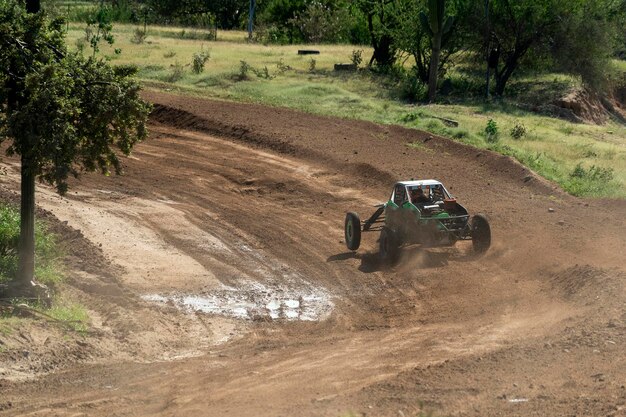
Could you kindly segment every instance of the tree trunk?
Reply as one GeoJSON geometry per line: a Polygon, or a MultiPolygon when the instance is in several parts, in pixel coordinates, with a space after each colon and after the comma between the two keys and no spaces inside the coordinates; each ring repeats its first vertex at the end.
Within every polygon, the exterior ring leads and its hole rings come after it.
{"type": "Polygon", "coordinates": [[[26,9],[28,13],[38,13],[40,10],[40,0],[27,0],[26,3],[26,9]]]}
{"type": "Polygon", "coordinates": [[[428,98],[429,102],[434,102],[436,95],[437,84],[439,64],[441,48],[441,43],[442,37],[441,32],[439,32],[433,36],[432,43],[432,50],[428,82],[429,86],[428,91],[428,98]]]}
{"type": "Polygon", "coordinates": [[[384,67],[389,67],[393,64],[394,60],[394,49],[392,45],[393,41],[392,37],[384,33],[378,40],[374,49],[373,56],[373,60],[375,60],[379,66],[384,67]]]}
{"type": "MultiPolygon", "coordinates": [[[[23,154],[21,160],[21,191],[20,224],[19,258],[18,275],[19,284],[27,287],[34,278],[35,224],[35,175],[32,163],[27,156],[23,154]]],[[[26,154],[28,150],[24,149],[26,154]]]]}
{"type": "MultiPolygon", "coordinates": [[[[35,222],[35,167],[31,155],[31,146],[27,143],[20,149],[21,155],[21,194],[20,219],[19,259],[17,280],[19,284],[25,288],[29,287],[34,278],[35,222]]],[[[40,11],[40,0],[26,0],[26,9],[28,13],[36,13],[40,11]]]]}
{"type": "Polygon", "coordinates": [[[519,64],[519,60],[524,53],[525,49],[522,51],[515,51],[507,58],[501,71],[496,70],[494,71],[495,75],[496,84],[494,92],[496,96],[501,97],[503,96],[506,84],[515,70],[519,64]]]}
{"type": "Polygon", "coordinates": [[[496,81],[495,90],[494,92],[497,97],[501,97],[503,96],[506,84],[511,75],[504,74],[504,75],[496,77],[496,81]]]}

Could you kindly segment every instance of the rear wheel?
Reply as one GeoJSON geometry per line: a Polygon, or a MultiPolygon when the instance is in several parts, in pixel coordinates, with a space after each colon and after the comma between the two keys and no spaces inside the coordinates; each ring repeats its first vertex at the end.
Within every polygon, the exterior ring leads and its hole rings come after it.
{"type": "Polygon", "coordinates": [[[490,226],[486,217],[481,214],[477,214],[472,218],[471,227],[471,233],[474,253],[478,254],[482,254],[486,252],[489,248],[491,243],[491,235],[490,226]]]}
{"type": "Polygon", "coordinates": [[[356,250],[359,248],[361,240],[361,222],[358,214],[353,212],[349,212],[346,216],[345,221],[345,239],[346,245],[349,250],[356,250]]]}
{"type": "Polygon", "coordinates": [[[387,227],[383,227],[379,240],[379,254],[382,261],[389,264],[395,263],[398,259],[400,243],[398,236],[393,230],[387,227]]]}

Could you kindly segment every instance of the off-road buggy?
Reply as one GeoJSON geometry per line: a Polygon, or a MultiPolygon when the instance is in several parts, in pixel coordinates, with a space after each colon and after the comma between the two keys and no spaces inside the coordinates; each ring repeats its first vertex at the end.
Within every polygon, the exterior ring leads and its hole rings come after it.
{"type": "Polygon", "coordinates": [[[471,219],[466,209],[454,199],[440,181],[432,180],[410,180],[396,183],[387,202],[377,205],[376,211],[363,223],[356,212],[348,212],[345,219],[345,241],[349,250],[358,250],[361,240],[361,232],[380,230],[379,251],[382,260],[392,262],[397,259],[400,247],[404,245],[419,244],[425,247],[451,246],[460,240],[471,240],[474,252],[479,255],[487,251],[491,243],[491,231],[486,217],[480,214],[474,215],[471,219]]]}

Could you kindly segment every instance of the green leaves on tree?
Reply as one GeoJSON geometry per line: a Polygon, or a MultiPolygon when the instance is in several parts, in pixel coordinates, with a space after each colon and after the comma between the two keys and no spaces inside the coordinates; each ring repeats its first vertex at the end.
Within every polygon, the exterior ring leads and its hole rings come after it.
{"type": "Polygon", "coordinates": [[[63,41],[63,21],[47,21],[42,14],[28,15],[16,1],[7,1],[0,4],[0,67],[8,69],[0,74],[0,143],[8,140],[7,154],[25,156],[30,162],[28,170],[42,181],[55,186],[61,195],[67,191],[69,177],[78,177],[82,171],[98,171],[104,174],[121,173],[120,154],[128,155],[135,144],[146,137],[145,123],[151,107],[139,97],[140,86],[134,78],[136,67],[113,67],[101,60],[68,52],[63,41]]]}

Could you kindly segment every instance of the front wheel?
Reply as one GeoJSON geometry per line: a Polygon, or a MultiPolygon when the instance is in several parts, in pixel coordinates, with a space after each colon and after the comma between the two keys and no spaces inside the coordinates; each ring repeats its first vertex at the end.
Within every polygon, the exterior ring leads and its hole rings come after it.
{"type": "Polygon", "coordinates": [[[471,233],[474,253],[479,254],[483,254],[489,249],[491,242],[491,233],[490,226],[486,217],[481,214],[477,214],[472,218],[471,227],[471,233]]]}
{"type": "Polygon", "coordinates": [[[353,212],[349,212],[346,216],[345,221],[345,227],[344,227],[346,247],[350,250],[356,250],[359,248],[361,240],[361,222],[358,214],[353,212]]]}
{"type": "Polygon", "coordinates": [[[389,264],[395,263],[398,259],[400,244],[397,234],[391,229],[387,227],[383,227],[379,240],[379,255],[382,261],[389,264]]]}

